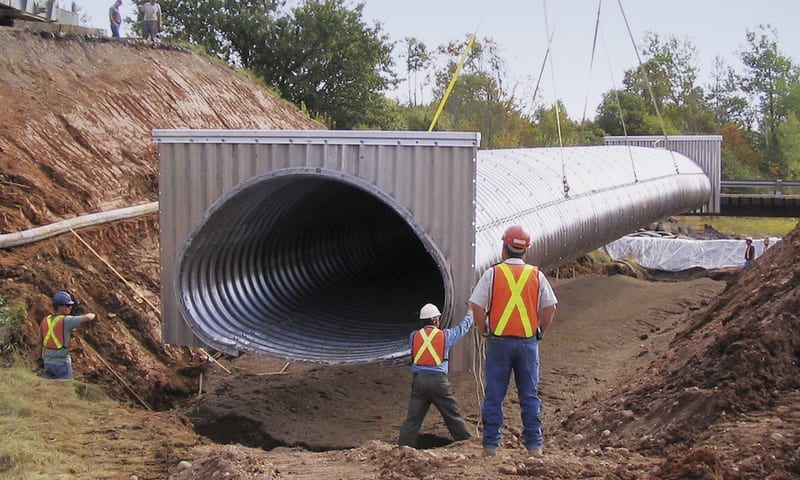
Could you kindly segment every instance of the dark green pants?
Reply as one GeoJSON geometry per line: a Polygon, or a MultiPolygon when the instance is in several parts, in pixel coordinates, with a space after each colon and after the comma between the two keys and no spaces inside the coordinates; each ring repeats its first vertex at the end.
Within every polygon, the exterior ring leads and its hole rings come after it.
{"type": "Polygon", "coordinates": [[[451,385],[446,374],[414,373],[407,417],[401,428],[398,444],[416,447],[418,434],[431,403],[439,410],[450,433],[456,441],[469,439],[471,436],[467,429],[466,424],[458,409],[455,398],[452,393],[451,385]]]}

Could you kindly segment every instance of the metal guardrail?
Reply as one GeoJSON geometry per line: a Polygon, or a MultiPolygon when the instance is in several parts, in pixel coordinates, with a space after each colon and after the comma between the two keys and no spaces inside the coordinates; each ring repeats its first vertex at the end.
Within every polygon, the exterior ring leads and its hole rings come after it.
{"type": "Polygon", "coordinates": [[[782,196],[786,189],[800,189],[800,181],[770,180],[720,180],[720,186],[721,190],[732,189],[730,188],[749,189],[764,189],[769,191],[776,196],[782,196]]]}

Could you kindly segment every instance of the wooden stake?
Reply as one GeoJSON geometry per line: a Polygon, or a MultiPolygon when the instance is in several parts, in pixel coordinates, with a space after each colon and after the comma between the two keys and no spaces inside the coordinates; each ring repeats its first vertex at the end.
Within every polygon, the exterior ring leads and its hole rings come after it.
{"type": "Polygon", "coordinates": [[[255,375],[259,376],[276,375],[285,373],[285,372],[290,364],[290,362],[287,362],[281,370],[277,372],[260,373],[255,375]]]}
{"type": "Polygon", "coordinates": [[[219,361],[209,354],[202,348],[198,348],[199,351],[209,359],[219,366],[222,370],[223,369],[226,373],[231,374],[231,371],[219,362],[219,361]]]}

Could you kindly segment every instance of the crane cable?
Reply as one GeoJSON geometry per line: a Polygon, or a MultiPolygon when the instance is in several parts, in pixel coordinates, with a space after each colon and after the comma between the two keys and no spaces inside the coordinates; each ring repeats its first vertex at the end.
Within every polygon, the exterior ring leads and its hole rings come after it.
{"type": "Polygon", "coordinates": [[[654,95],[651,84],[644,65],[642,61],[637,47],[629,24],[622,5],[622,0],[618,0],[618,4],[624,21],[638,61],[640,72],[645,82],[646,87],[649,94],[661,128],[665,143],[664,148],[668,150],[670,154],[676,174],[680,174],[679,168],[673,152],[672,150],[668,148],[669,142],[664,121],[654,95]]]}
{"type": "Polygon", "coordinates": [[[606,59],[609,69],[609,73],[611,77],[613,90],[615,97],[621,123],[625,140],[625,144],[627,147],[634,177],[634,182],[638,182],[638,177],[630,141],[629,143],[627,128],[625,122],[618,89],[615,80],[611,66],[610,58],[608,54],[607,46],[603,38],[603,46],[606,59]]]}
{"type": "Polygon", "coordinates": [[[590,60],[589,70],[588,74],[587,83],[587,87],[582,118],[581,125],[584,125],[586,120],[586,112],[588,107],[589,87],[591,83],[591,79],[593,68],[593,63],[595,55],[597,42],[597,37],[599,29],[600,16],[602,3],[602,0],[598,0],[598,6],[594,31],[592,49],[590,60]]]}
{"type": "Polygon", "coordinates": [[[560,111],[557,93],[556,94],[555,76],[553,63],[552,59],[553,57],[550,31],[547,12],[546,0],[543,0],[543,6],[548,48],[547,47],[548,52],[551,52],[549,61],[551,76],[551,81],[553,85],[554,99],[555,97],[554,106],[559,144],[559,151],[561,159],[562,179],[564,197],[568,198],[570,189],[566,175],[566,171],[564,155],[562,132],[560,118],[560,111]]]}

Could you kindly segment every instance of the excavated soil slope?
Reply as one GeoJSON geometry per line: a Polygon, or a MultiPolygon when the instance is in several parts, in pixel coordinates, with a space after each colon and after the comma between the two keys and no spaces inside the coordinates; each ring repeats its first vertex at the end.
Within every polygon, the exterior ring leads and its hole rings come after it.
{"type": "MultiPolygon", "coordinates": [[[[480,374],[454,373],[451,379],[460,405],[477,438],[453,445],[437,412],[428,415],[417,450],[392,446],[406,408],[410,379],[406,366],[322,367],[257,357],[219,358],[226,371],[189,349],[160,343],[158,239],[158,217],[154,214],[0,251],[0,296],[26,303],[30,311],[18,350],[35,371],[36,322],[47,311],[49,294],[58,288],[74,292],[84,310],[99,312],[100,320],[80,330],[73,353],[76,379],[98,384],[123,406],[75,421],[69,444],[85,458],[86,465],[63,478],[205,479],[320,478],[406,479],[425,478],[781,479],[800,478],[800,397],[798,393],[800,236],[798,229],[756,261],[752,268],[723,280],[697,277],[671,282],[655,282],[621,276],[584,275],[555,283],[560,304],[555,323],[542,344],[542,393],[546,441],[544,458],[528,459],[521,454],[519,407],[512,387],[507,398],[503,445],[496,458],[481,459],[479,436],[480,374]]],[[[81,37],[47,38],[19,29],[0,29],[0,106],[0,233],[14,232],[82,214],[157,200],[157,157],[150,131],[159,128],[320,128],[316,124],[242,75],[205,57],[173,48],[154,48],[135,41],[106,41],[81,37]]]]}
{"type": "MultiPolygon", "coordinates": [[[[245,76],[212,59],[175,47],[154,48],[137,40],[112,41],[72,34],[53,38],[20,28],[1,28],[0,33],[0,104],[4,108],[0,122],[0,233],[11,233],[81,215],[157,201],[158,159],[151,132],[155,129],[317,129],[322,127],[245,76]]],[[[86,229],[60,237],[0,252],[0,292],[5,297],[23,299],[30,308],[27,343],[32,346],[36,337],[35,323],[49,308],[49,293],[62,289],[72,292],[85,310],[100,313],[101,327],[84,329],[74,347],[76,374],[88,381],[107,383],[116,397],[155,408],[171,407],[176,396],[184,396],[195,379],[180,374],[192,373],[195,362],[190,351],[161,344],[159,307],[158,216],[154,214],[131,220],[86,229]],[[107,261],[133,289],[109,269],[107,261]],[[118,374],[133,388],[127,388],[116,378],[118,374]],[[106,361],[115,366],[115,373],[103,365],[106,361]]]]}

